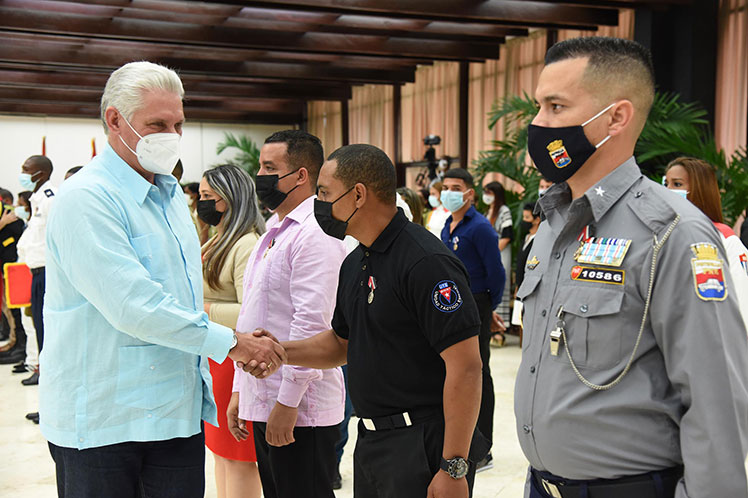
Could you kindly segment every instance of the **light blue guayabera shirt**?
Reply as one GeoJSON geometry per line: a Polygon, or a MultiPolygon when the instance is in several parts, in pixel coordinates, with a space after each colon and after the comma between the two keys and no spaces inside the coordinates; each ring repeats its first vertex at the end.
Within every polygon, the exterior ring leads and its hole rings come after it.
{"type": "Polygon", "coordinates": [[[40,402],[41,431],[49,441],[59,446],[83,449],[130,441],[152,441],[191,436],[201,431],[201,419],[218,425],[207,357],[222,363],[233,341],[232,329],[210,322],[203,310],[203,287],[199,241],[181,190],[172,175],[155,175],[155,186],[145,180],[108,147],[59,189],[47,226],[46,292],[44,309],[45,341],[41,355],[40,402]]]}

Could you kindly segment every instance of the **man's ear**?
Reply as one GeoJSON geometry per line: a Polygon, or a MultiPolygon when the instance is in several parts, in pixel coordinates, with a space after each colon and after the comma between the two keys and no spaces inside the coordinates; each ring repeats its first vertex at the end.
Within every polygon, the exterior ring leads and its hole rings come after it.
{"type": "Polygon", "coordinates": [[[356,208],[360,208],[365,204],[368,197],[368,190],[365,185],[361,183],[357,183],[354,187],[353,191],[354,193],[355,200],[354,200],[356,208]]]}
{"type": "Polygon", "coordinates": [[[105,111],[104,118],[105,116],[105,121],[110,132],[114,132],[120,135],[122,126],[126,126],[119,112],[114,107],[110,106],[105,111]]]}
{"type": "Polygon", "coordinates": [[[612,108],[612,112],[610,115],[610,121],[608,134],[611,136],[615,136],[620,134],[630,126],[633,122],[635,111],[634,107],[631,101],[625,99],[620,101],[612,108]]]}

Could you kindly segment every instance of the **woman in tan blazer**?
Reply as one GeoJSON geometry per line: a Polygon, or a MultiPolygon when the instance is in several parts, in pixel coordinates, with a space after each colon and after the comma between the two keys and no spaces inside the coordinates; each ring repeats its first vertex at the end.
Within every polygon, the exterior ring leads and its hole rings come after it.
{"type": "MultiPolygon", "coordinates": [[[[259,237],[265,230],[265,223],[260,215],[253,181],[245,171],[233,165],[221,165],[205,172],[199,186],[198,215],[203,222],[216,227],[216,234],[202,246],[205,311],[212,321],[235,329],[242,302],[245,269],[249,255],[259,237]]],[[[210,360],[210,369],[213,379],[213,388],[218,410],[219,428],[206,423],[205,428],[206,445],[214,453],[217,494],[219,498],[259,498],[262,492],[253,440],[251,436],[245,441],[237,442],[228,430],[226,411],[232,392],[234,365],[228,357],[221,365],[210,360]]],[[[246,428],[251,432],[251,424],[246,428]]]]}

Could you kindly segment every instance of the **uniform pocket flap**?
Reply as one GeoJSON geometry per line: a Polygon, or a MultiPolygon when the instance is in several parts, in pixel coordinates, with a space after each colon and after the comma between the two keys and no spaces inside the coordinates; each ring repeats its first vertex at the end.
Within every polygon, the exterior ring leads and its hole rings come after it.
{"type": "Polygon", "coordinates": [[[541,279],[541,276],[531,275],[526,275],[524,279],[517,292],[517,299],[522,300],[534,292],[541,279]]]}
{"type": "Polygon", "coordinates": [[[563,307],[565,312],[577,316],[586,318],[618,313],[621,309],[624,295],[624,289],[621,285],[616,288],[601,288],[573,289],[564,301],[563,307]]]}

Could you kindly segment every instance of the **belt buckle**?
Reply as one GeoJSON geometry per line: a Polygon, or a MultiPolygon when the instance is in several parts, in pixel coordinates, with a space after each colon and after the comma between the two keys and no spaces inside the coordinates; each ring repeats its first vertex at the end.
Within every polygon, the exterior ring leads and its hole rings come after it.
{"type": "Polygon", "coordinates": [[[563,498],[558,486],[555,484],[545,479],[541,478],[542,485],[547,494],[548,494],[554,498],[563,498]]]}

